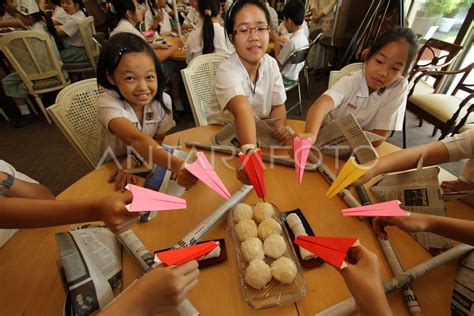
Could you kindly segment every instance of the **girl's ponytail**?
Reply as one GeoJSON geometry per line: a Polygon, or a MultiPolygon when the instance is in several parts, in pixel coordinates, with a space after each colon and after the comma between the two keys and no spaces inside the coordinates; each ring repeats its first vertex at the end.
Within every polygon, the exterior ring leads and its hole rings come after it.
{"type": "Polygon", "coordinates": [[[218,16],[220,9],[220,2],[217,0],[199,0],[198,5],[199,11],[203,19],[202,33],[201,34],[203,47],[202,54],[207,54],[215,52],[214,41],[214,28],[212,18],[218,16]]]}

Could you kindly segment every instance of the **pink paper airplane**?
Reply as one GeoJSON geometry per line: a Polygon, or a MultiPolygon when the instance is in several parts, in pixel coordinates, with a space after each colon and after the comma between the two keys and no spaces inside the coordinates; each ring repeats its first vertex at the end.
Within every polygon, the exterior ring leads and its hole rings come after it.
{"type": "Polygon", "coordinates": [[[391,200],[393,201],[384,202],[358,207],[344,209],[340,212],[345,216],[368,216],[372,217],[377,216],[409,216],[409,213],[404,210],[400,208],[400,201],[396,200],[391,200]]]}
{"type": "Polygon", "coordinates": [[[223,197],[226,199],[229,199],[231,195],[207,159],[203,152],[198,152],[196,161],[190,164],[186,164],[185,168],[200,180],[223,197]]]}
{"type": "Polygon", "coordinates": [[[350,248],[359,245],[359,240],[356,238],[342,238],[332,237],[310,236],[297,236],[294,243],[302,247],[320,257],[325,261],[340,269],[347,267],[345,260],[346,257],[350,248]]]}
{"type": "Polygon", "coordinates": [[[168,266],[179,265],[183,264],[191,260],[196,259],[196,260],[208,254],[217,247],[219,246],[219,242],[213,241],[202,243],[187,247],[179,248],[166,251],[160,252],[155,255],[155,262],[163,262],[168,266]]]}
{"type": "Polygon", "coordinates": [[[141,33],[146,37],[150,37],[153,36],[155,32],[151,30],[148,30],[141,33]]]}
{"type": "Polygon", "coordinates": [[[133,198],[131,205],[126,205],[130,212],[152,211],[169,210],[178,209],[182,209],[186,208],[186,201],[183,199],[145,188],[133,184],[129,184],[125,187],[132,192],[133,198]]]}
{"type": "Polygon", "coordinates": [[[308,159],[309,153],[311,147],[312,141],[310,138],[302,139],[296,136],[293,141],[293,148],[295,159],[295,164],[296,178],[298,183],[301,183],[307,159],[308,159]]]}
{"type": "Polygon", "coordinates": [[[266,189],[264,176],[263,172],[262,151],[258,149],[248,154],[239,153],[239,158],[249,178],[249,179],[253,186],[259,198],[265,198],[266,194],[266,189]]]}

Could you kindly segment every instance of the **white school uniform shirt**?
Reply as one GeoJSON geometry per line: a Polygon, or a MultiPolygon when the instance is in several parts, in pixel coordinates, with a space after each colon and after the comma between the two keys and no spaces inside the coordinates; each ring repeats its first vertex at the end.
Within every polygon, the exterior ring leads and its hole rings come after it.
{"type": "Polygon", "coordinates": [[[63,24],[65,23],[68,16],[68,15],[64,10],[62,7],[57,5],[54,10],[52,14],[52,19],[56,21],[61,24],[63,24]]]}
{"type": "MultiPolygon", "coordinates": [[[[160,27],[160,34],[164,34],[171,33],[172,31],[172,27],[170,17],[166,9],[160,9],[163,13],[163,20],[159,23],[160,27]]],[[[151,10],[147,10],[146,14],[145,15],[145,26],[147,30],[150,28],[153,23],[154,19],[153,14],[152,16],[151,10]]]]}
{"type": "Polygon", "coordinates": [[[121,19],[117,25],[112,31],[110,34],[110,38],[111,37],[116,34],[121,33],[129,33],[134,34],[144,39],[144,35],[127,20],[125,19],[121,19]]]}
{"type": "MultiPolygon", "coordinates": [[[[289,39],[287,43],[283,46],[278,57],[280,64],[284,64],[290,56],[292,52],[309,44],[308,39],[305,35],[302,27],[300,29],[291,34],[289,39]]],[[[304,61],[298,64],[289,64],[284,67],[281,71],[282,76],[288,79],[293,80],[298,80],[299,73],[304,66],[304,61]]]]}
{"type": "MultiPolygon", "coordinates": [[[[144,108],[143,122],[139,122],[137,117],[131,105],[126,100],[121,100],[119,94],[115,91],[111,90],[107,90],[100,95],[97,102],[98,106],[99,136],[99,144],[102,155],[109,146],[116,156],[126,155],[127,151],[127,145],[116,135],[109,129],[109,122],[115,118],[128,118],[134,126],[140,131],[148,136],[153,137],[156,133],[160,134],[164,134],[176,125],[172,117],[171,107],[172,103],[169,95],[163,92],[163,99],[165,107],[170,110],[170,114],[166,113],[159,102],[155,100],[144,108]]],[[[106,159],[112,159],[109,155],[106,159]]]]}
{"type": "Polygon", "coordinates": [[[402,130],[404,116],[407,99],[408,89],[408,83],[406,79],[402,78],[390,87],[385,88],[383,92],[379,91],[375,91],[370,94],[364,74],[364,70],[359,70],[339,80],[323,94],[333,98],[335,109],[331,112],[335,119],[341,119],[351,112],[354,115],[362,129],[367,130],[379,129],[384,130],[402,130]]]}
{"type": "Polygon", "coordinates": [[[474,129],[472,129],[464,132],[442,140],[442,142],[446,147],[448,151],[449,157],[450,162],[458,161],[462,159],[468,159],[464,166],[461,174],[460,179],[467,182],[474,183],[474,129]]]}
{"type": "MultiPolygon", "coordinates": [[[[202,55],[203,44],[202,41],[202,27],[193,31],[189,35],[186,44],[186,62],[189,64],[193,58],[202,55]]],[[[214,31],[214,43],[215,53],[222,53],[231,54],[234,50],[232,43],[228,41],[225,35],[225,31],[223,27],[218,23],[213,23],[214,31]]]]}
{"type": "Polygon", "coordinates": [[[183,25],[191,25],[190,22],[191,21],[196,27],[198,29],[202,27],[203,20],[198,10],[197,10],[193,7],[191,7],[187,15],[186,16],[187,19],[184,20],[183,25]]]}
{"type": "Polygon", "coordinates": [[[284,104],[286,100],[286,95],[282,79],[277,62],[274,58],[266,54],[262,58],[260,64],[257,81],[255,86],[251,81],[247,71],[235,51],[229,58],[220,64],[216,74],[214,90],[212,92],[210,110],[207,119],[210,124],[224,124],[235,119],[233,116],[226,108],[227,104],[233,97],[241,95],[246,97],[252,108],[253,113],[260,118],[269,118],[273,106],[284,104]]]}
{"type": "Polygon", "coordinates": [[[61,27],[64,32],[70,37],[70,44],[73,46],[78,47],[82,47],[85,45],[84,44],[80,35],[79,28],[79,24],[84,20],[86,16],[82,10],[77,10],[74,14],[70,15],[67,16],[66,20],[61,27]]]}

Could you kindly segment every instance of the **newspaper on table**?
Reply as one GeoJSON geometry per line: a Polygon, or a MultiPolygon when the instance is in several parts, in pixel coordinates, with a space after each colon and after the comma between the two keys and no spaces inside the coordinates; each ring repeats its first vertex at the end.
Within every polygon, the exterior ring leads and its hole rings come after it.
{"type": "Polygon", "coordinates": [[[462,316],[474,315],[474,251],[470,251],[464,259],[463,259],[458,267],[451,302],[451,315],[462,316]]]}
{"type": "MultiPolygon", "coordinates": [[[[446,216],[446,211],[444,206],[444,202],[438,180],[438,176],[440,168],[436,166],[431,167],[419,168],[403,172],[383,175],[375,183],[371,189],[380,201],[396,200],[401,200],[401,207],[406,210],[412,212],[442,216],[446,216]]],[[[414,233],[411,235],[427,250],[434,255],[453,247],[452,246],[452,241],[444,237],[432,233],[424,232],[414,233]]]]}
{"type": "Polygon", "coordinates": [[[354,152],[355,155],[359,163],[363,164],[378,158],[378,155],[371,143],[373,141],[383,140],[384,138],[373,133],[363,131],[352,113],[339,120],[334,119],[330,121],[323,127],[319,130],[317,139],[315,143],[322,152],[336,158],[345,160],[347,158],[354,152]],[[365,133],[369,133],[370,139],[365,133]]]}
{"type": "MultiPolygon", "coordinates": [[[[261,119],[255,116],[256,129],[256,133],[257,141],[261,147],[265,147],[280,146],[279,141],[272,137],[273,127],[272,129],[271,124],[275,123],[280,118],[275,118],[261,119]]],[[[237,138],[237,128],[235,120],[232,120],[225,125],[221,130],[211,137],[211,143],[226,146],[240,147],[241,145],[237,138]]]]}
{"type": "Polygon", "coordinates": [[[0,229],[0,248],[2,248],[6,243],[18,230],[19,229],[0,229]]]}
{"type": "Polygon", "coordinates": [[[114,297],[114,289],[119,289],[122,284],[122,278],[121,247],[115,236],[107,227],[89,227],[56,234],[56,238],[64,270],[65,278],[69,292],[72,312],[72,315],[88,315],[105,307],[114,297]]]}
{"type": "MultiPolygon", "coordinates": [[[[174,196],[180,197],[184,194],[186,189],[178,184],[176,175],[170,170],[159,165],[155,165],[151,173],[146,178],[144,187],[151,189],[174,196]]],[[[182,150],[171,147],[166,145],[162,145],[162,148],[170,153],[175,156],[186,161],[189,154],[182,150]]],[[[157,212],[147,212],[140,216],[140,221],[144,222],[149,221],[159,213],[157,212]]]]}

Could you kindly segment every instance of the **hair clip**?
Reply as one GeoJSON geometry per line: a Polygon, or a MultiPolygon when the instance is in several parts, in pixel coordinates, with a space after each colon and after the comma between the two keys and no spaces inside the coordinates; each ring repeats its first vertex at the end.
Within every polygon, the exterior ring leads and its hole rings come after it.
{"type": "Polygon", "coordinates": [[[122,46],[118,48],[117,51],[117,55],[121,57],[123,55],[129,52],[129,49],[127,47],[123,46],[122,46]]]}

